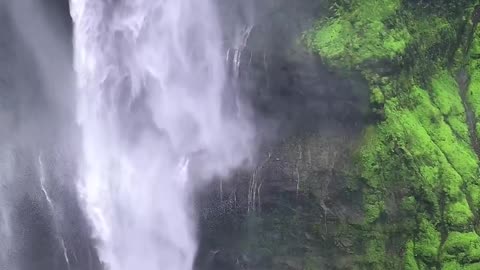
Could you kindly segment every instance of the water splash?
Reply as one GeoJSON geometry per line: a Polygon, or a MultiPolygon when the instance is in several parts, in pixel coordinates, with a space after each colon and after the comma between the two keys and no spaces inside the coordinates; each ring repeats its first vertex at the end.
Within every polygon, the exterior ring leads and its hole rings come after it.
{"type": "Polygon", "coordinates": [[[226,69],[217,12],[211,0],[115,0],[71,0],[71,11],[75,24],[75,37],[76,69],[78,77],[78,121],[82,129],[83,145],[83,161],[79,191],[99,244],[98,249],[101,259],[113,270],[191,270],[196,250],[194,227],[189,201],[193,183],[216,176],[227,176],[231,170],[243,165],[251,154],[253,135],[251,126],[235,103],[234,108],[225,108],[225,102],[232,93],[226,89],[226,69]]]}

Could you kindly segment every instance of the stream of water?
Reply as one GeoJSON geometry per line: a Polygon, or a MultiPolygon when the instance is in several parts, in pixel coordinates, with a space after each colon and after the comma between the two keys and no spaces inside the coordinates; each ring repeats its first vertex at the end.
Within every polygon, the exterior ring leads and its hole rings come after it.
{"type": "Polygon", "coordinates": [[[252,127],[243,114],[242,107],[232,89],[228,89],[225,58],[220,25],[215,4],[209,0],[71,0],[71,13],[74,23],[75,68],[77,75],[77,120],[81,128],[82,148],[80,161],[78,189],[83,207],[91,223],[101,261],[111,270],[191,270],[194,262],[197,246],[192,200],[194,186],[215,176],[225,176],[246,162],[250,156],[253,134],[252,127]]]}

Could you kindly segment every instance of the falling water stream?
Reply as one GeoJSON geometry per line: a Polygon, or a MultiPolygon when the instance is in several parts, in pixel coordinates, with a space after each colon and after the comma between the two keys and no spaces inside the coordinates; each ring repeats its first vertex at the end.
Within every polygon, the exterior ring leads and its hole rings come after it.
{"type": "Polygon", "coordinates": [[[0,178],[1,182],[0,191],[0,202],[2,206],[0,213],[0,236],[2,240],[0,243],[0,266],[12,266],[11,258],[9,257],[13,250],[14,244],[13,246],[12,234],[13,234],[11,218],[11,205],[9,202],[9,196],[8,192],[5,187],[7,185],[13,180],[11,167],[13,162],[11,156],[13,155],[8,147],[2,147],[0,154],[0,178]]]}
{"type": "Polygon", "coordinates": [[[41,190],[44,195],[50,211],[53,218],[53,229],[63,253],[64,258],[67,266],[67,270],[70,270],[70,260],[68,255],[68,251],[66,247],[65,241],[61,233],[58,228],[58,223],[56,213],[55,205],[49,194],[48,189],[46,184],[47,178],[46,171],[42,155],[40,154],[38,157],[38,162],[39,178],[40,186],[41,190]]]}
{"type": "Polygon", "coordinates": [[[100,258],[110,270],[192,270],[197,245],[192,200],[194,186],[215,176],[224,176],[244,163],[250,157],[253,134],[252,128],[245,116],[237,96],[227,85],[225,53],[217,10],[212,0],[71,0],[71,12],[74,23],[75,68],[77,73],[77,120],[81,128],[82,148],[78,188],[83,206],[91,223],[100,258]]]}

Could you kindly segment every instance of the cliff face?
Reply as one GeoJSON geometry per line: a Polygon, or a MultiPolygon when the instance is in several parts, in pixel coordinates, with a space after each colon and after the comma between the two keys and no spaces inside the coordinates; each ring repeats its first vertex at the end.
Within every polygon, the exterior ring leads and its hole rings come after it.
{"type": "Polygon", "coordinates": [[[327,15],[329,6],[326,1],[299,1],[256,1],[257,4],[271,5],[256,10],[264,17],[253,19],[254,25],[241,52],[241,59],[237,74],[240,87],[252,102],[260,138],[264,139],[262,151],[254,168],[246,172],[239,172],[231,179],[218,182],[206,189],[205,195],[200,199],[201,217],[201,243],[199,263],[205,269],[330,269],[350,266],[356,246],[352,237],[344,224],[358,224],[362,222],[361,192],[352,189],[352,155],[359,146],[363,137],[362,132],[369,120],[369,84],[360,74],[344,75],[344,71],[331,69],[315,54],[309,52],[301,42],[302,33],[311,27],[321,13],[327,15]]]}
{"type": "MultiPolygon", "coordinates": [[[[255,170],[238,178],[234,186],[222,187],[233,199],[219,214],[222,225],[209,223],[210,228],[230,228],[225,237],[234,235],[238,239],[227,244],[221,241],[221,231],[216,231],[218,238],[204,241],[217,248],[211,259],[226,263],[227,257],[236,259],[236,268],[246,265],[266,269],[480,269],[480,203],[479,158],[480,76],[479,67],[480,47],[479,10],[476,1],[357,0],[349,1],[338,0],[329,2],[330,8],[303,37],[304,44],[322,59],[310,76],[298,75],[297,79],[304,82],[316,76],[316,83],[287,88],[294,97],[303,93],[310,102],[317,96],[323,101],[304,111],[306,115],[315,115],[314,120],[290,133],[268,149],[255,170]],[[369,105],[361,103],[363,95],[369,95],[369,105]],[[343,119],[340,112],[351,112],[343,119]],[[326,110],[326,114],[318,113],[320,107],[326,110]]],[[[294,70],[301,70],[296,64],[314,59],[311,55],[293,59],[284,53],[280,58],[294,70]]],[[[280,88],[269,88],[262,93],[274,93],[280,88]]]]}
{"type": "Polygon", "coordinates": [[[357,238],[359,250],[354,265],[359,268],[372,269],[432,269],[477,269],[480,265],[480,238],[478,234],[479,189],[478,160],[479,149],[478,144],[478,68],[477,64],[478,20],[477,1],[408,1],[390,0],[360,1],[337,2],[333,15],[323,20],[305,36],[306,44],[321,57],[333,69],[362,74],[369,84],[372,116],[377,120],[366,128],[361,146],[357,149],[354,160],[356,189],[362,193],[363,220],[358,226],[346,225],[357,238]]]}

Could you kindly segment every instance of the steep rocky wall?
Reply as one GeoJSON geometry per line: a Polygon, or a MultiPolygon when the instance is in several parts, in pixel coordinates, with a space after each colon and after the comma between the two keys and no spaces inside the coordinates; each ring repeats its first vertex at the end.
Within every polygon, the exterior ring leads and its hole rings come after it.
{"type": "Polygon", "coordinates": [[[332,68],[347,73],[360,72],[370,85],[372,113],[376,114],[377,122],[371,124],[365,131],[363,145],[358,149],[355,159],[357,190],[361,192],[364,217],[362,224],[348,226],[357,239],[359,249],[352,267],[362,269],[476,269],[480,268],[478,222],[480,185],[478,171],[478,114],[477,57],[478,14],[477,1],[414,1],[384,0],[358,1],[335,1],[334,14],[322,20],[305,38],[306,44],[314,51],[332,68]]]}
{"type": "MultiPolygon", "coordinates": [[[[297,81],[307,82],[313,77],[319,79],[313,83],[287,84],[284,79],[294,72],[286,72],[276,78],[267,72],[260,73],[255,82],[269,79],[278,83],[276,87],[262,88],[259,105],[275,110],[275,100],[283,88],[294,97],[303,94],[309,102],[318,97],[322,100],[308,109],[304,106],[277,106],[279,114],[291,109],[294,114],[306,116],[297,118],[278,117],[287,128],[280,140],[270,144],[254,170],[237,176],[233,186],[222,185],[222,196],[211,202],[210,207],[221,201],[220,207],[205,212],[206,249],[211,248],[210,260],[233,269],[480,269],[479,200],[478,136],[480,111],[478,67],[480,34],[477,1],[356,0],[350,1],[337,0],[329,3],[329,13],[322,9],[317,10],[317,23],[303,35],[304,44],[321,58],[309,76],[298,75],[297,81]],[[342,117],[328,105],[340,104],[338,112],[354,111],[353,116],[342,117]],[[363,114],[362,93],[370,96],[368,112],[363,114]],[[312,121],[298,124],[313,114],[312,121]],[[321,109],[330,112],[321,115],[321,109]]],[[[301,58],[306,63],[316,58],[310,55],[292,59],[288,53],[277,57],[287,70],[301,71],[301,58]]],[[[296,99],[286,99],[284,104],[296,99]]]]}
{"type": "Polygon", "coordinates": [[[269,15],[257,21],[253,19],[255,24],[242,51],[239,71],[236,75],[241,83],[240,88],[251,102],[262,143],[262,150],[255,167],[245,172],[239,172],[231,179],[222,179],[206,189],[205,194],[199,201],[201,228],[200,234],[202,245],[200,249],[199,263],[203,269],[329,269],[351,266],[354,244],[351,236],[342,235],[344,228],[338,224],[349,222],[360,223],[362,219],[360,192],[350,192],[351,180],[352,155],[362,137],[362,131],[369,118],[369,83],[358,73],[346,78],[342,72],[331,69],[315,54],[310,53],[301,42],[302,33],[310,29],[320,14],[328,14],[328,3],[324,1],[255,1],[259,7],[256,12],[269,15]]]}

